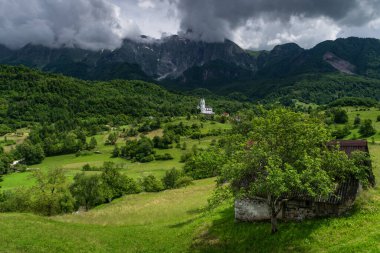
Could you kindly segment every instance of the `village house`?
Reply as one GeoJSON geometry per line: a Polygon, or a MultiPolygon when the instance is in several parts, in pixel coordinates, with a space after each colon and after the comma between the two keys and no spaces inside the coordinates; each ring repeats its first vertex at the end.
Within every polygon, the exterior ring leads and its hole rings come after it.
{"type": "MultiPolygon", "coordinates": [[[[288,220],[301,220],[309,218],[319,217],[338,216],[349,210],[353,205],[355,200],[361,189],[361,186],[358,180],[353,178],[350,178],[345,181],[337,184],[335,191],[327,197],[323,197],[311,198],[301,193],[295,194],[287,199],[284,203],[282,210],[278,216],[279,219],[288,220]]],[[[258,198],[251,199],[237,199],[235,202],[235,219],[241,221],[251,221],[270,220],[270,213],[269,208],[264,199],[258,198]]],[[[328,144],[329,146],[340,145],[340,149],[350,156],[352,152],[357,150],[369,153],[367,140],[357,140],[355,141],[335,141],[328,144]]],[[[369,175],[369,179],[370,183],[374,184],[374,179],[373,175],[369,175]]]]}

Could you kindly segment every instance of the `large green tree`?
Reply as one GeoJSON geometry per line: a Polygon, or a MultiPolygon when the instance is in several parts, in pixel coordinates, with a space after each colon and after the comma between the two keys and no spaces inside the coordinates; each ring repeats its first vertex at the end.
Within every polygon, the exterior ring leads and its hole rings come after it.
{"type": "Polygon", "coordinates": [[[284,109],[275,109],[264,113],[260,116],[256,117],[250,122],[251,126],[250,131],[243,136],[236,138],[240,143],[235,146],[236,150],[232,153],[230,162],[223,167],[220,182],[229,181],[236,198],[260,198],[268,204],[270,214],[273,233],[277,231],[277,217],[282,208],[285,197],[297,192],[305,192],[308,196],[313,197],[321,195],[325,196],[332,192],[334,183],[334,178],[338,173],[336,171],[347,173],[354,170],[354,166],[346,155],[336,149],[328,150],[326,145],[331,137],[325,125],[318,119],[305,114],[297,113],[284,109]],[[327,169],[325,161],[328,158],[330,163],[327,169]]]}
{"type": "Polygon", "coordinates": [[[70,186],[70,190],[76,201],[78,206],[85,206],[86,211],[95,206],[104,202],[104,198],[102,192],[102,183],[101,179],[99,175],[90,175],[86,176],[84,172],[83,173],[79,173],[75,175],[73,184],[70,186]]]}

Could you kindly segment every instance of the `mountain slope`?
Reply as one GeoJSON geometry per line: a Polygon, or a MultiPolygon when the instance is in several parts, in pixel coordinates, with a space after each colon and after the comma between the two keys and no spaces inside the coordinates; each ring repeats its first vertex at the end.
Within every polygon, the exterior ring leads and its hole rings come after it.
{"type": "MultiPolygon", "coordinates": [[[[326,75],[342,73],[348,76],[339,79],[342,83],[332,85],[337,88],[329,97],[342,96],[355,93],[343,87],[353,74],[367,78],[380,79],[380,41],[376,39],[350,38],[323,42],[310,49],[306,50],[293,43],[276,46],[273,50],[256,52],[242,49],[232,41],[226,40],[222,43],[211,43],[190,40],[180,36],[175,35],[158,40],[143,36],[138,41],[126,40],[120,48],[113,51],[106,50],[92,51],[75,48],[48,48],[36,45],[28,45],[18,50],[10,50],[0,45],[0,63],[15,65],[22,64],[50,72],[54,72],[89,80],[135,79],[155,82],[174,90],[190,90],[200,88],[206,88],[216,93],[224,95],[236,92],[241,92],[252,99],[262,99],[287,87],[294,86],[308,74],[316,74],[315,78],[322,78],[326,75]]],[[[370,83],[371,96],[377,98],[377,92],[370,83]]],[[[309,82],[315,88],[316,82],[309,82]]],[[[367,93],[360,90],[360,94],[367,93]]]]}

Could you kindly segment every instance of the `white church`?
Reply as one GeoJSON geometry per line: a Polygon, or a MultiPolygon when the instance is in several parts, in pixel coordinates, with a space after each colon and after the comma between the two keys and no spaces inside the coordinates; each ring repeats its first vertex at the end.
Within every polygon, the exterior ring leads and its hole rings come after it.
{"type": "Polygon", "coordinates": [[[203,97],[200,101],[199,106],[198,104],[198,109],[200,109],[200,112],[201,114],[212,115],[214,114],[213,109],[211,107],[207,107],[205,101],[205,100],[203,97]]]}

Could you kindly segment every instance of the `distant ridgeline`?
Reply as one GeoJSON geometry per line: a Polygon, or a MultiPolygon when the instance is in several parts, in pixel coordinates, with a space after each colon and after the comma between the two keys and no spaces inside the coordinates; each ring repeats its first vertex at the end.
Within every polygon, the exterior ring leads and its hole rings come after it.
{"type": "Polygon", "coordinates": [[[0,64],[17,65],[21,64],[49,72],[59,73],[87,80],[111,80],[115,79],[134,80],[143,80],[157,83],[172,90],[191,91],[201,88],[207,89],[216,94],[244,100],[263,100],[268,101],[279,100],[285,104],[294,99],[309,103],[326,104],[343,97],[366,97],[380,100],[380,41],[376,39],[349,38],[323,42],[310,49],[304,49],[293,43],[275,46],[272,51],[256,51],[244,50],[232,41],[226,40],[221,43],[212,43],[190,40],[176,35],[157,40],[143,36],[139,41],[125,40],[120,48],[113,50],[90,51],[78,48],[52,48],[29,44],[17,50],[12,50],[0,45],[0,64]]]}
{"type": "MultiPolygon", "coordinates": [[[[170,92],[157,85],[141,81],[127,81],[119,80],[104,82],[85,81],[56,74],[49,74],[23,67],[16,67],[0,65],[0,125],[8,125],[17,128],[25,126],[31,122],[38,122],[47,124],[60,121],[67,125],[74,121],[81,121],[85,120],[95,122],[99,120],[99,124],[113,123],[117,124],[130,123],[131,118],[155,116],[183,116],[189,113],[198,114],[197,106],[199,97],[170,92]]],[[[248,106],[242,103],[220,97],[214,96],[207,100],[218,109],[220,113],[225,111],[233,112],[248,106]]]]}

